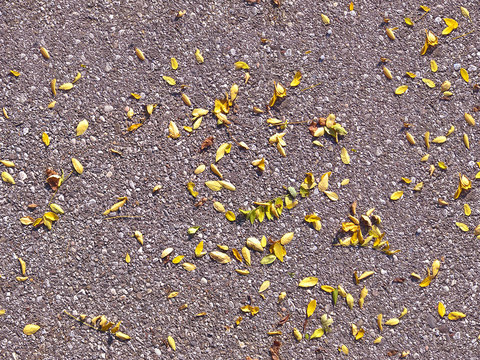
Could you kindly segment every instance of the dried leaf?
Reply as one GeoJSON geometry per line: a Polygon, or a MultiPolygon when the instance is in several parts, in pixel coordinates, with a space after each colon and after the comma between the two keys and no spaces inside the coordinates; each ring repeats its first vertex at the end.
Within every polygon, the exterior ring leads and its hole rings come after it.
{"type": "Polygon", "coordinates": [[[398,95],[404,94],[407,91],[408,87],[407,85],[403,85],[396,88],[398,89],[395,90],[395,94],[398,95]]]}
{"type": "Polygon", "coordinates": [[[243,247],[242,249],[242,253],[244,260],[245,258],[245,263],[249,266],[251,266],[251,256],[250,251],[247,247],[243,247]]]}
{"type": "Polygon", "coordinates": [[[162,76],[162,77],[168,84],[172,86],[175,85],[176,85],[176,81],[172,78],[167,76],[162,76]]]}
{"type": "Polygon", "coordinates": [[[422,80],[428,87],[432,88],[436,87],[435,83],[432,80],[424,78],[422,80]]]}
{"type": "Polygon", "coordinates": [[[334,192],[328,191],[324,191],[324,194],[327,195],[328,198],[333,201],[337,201],[339,199],[338,195],[334,192]]]}
{"type": "Polygon", "coordinates": [[[385,322],[385,325],[392,326],[394,326],[398,324],[399,323],[399,319],[397,318],[392,318],[385,322]]]}
{"type": "Polygon", "coordinates": [[[316,308],[317,303],[316,300],[311,300],[308,305],[307,308],[307,318],[311,316],[314,312],[316,308]]]}
{"type": "Polygon", "coordinates": [[[315,286],[318,282],[318,278],[314,277],[305,277],[298,285],[298,286],[306,288],[307,287],[311,287],[315,286]]]}
{"type": "Polygon", "coordinates": [[[383,67],[383,72],[385,76],[389,79],[392,79],[393,77],[390,71],[390,70],[385,67],[383,67]]]}
{"type": "Polygon", "coordinates": [[[403,191],[397,191],[393,193],[392,193],[390,197],[391,200],[396,200],[400,199],[403,195],[403,191]]]}
{"type": "Polygon", "coordinates": [[[47,49],[43,47],[40,47],[41,54],[43,55],[45,59],[49,59],[50,57],[49,53],[47,49]]]}
{"type": "Polygon", "coordinates": [[[290,85],[291,87],[295,87],[299,85],[302,77],[302,75],[300,71],[297,71],[294,76],[294,78],[290,85]]]}
{"type": "Polygon", "coordinates": [[[350,164],[350,157],[346,148],[344,146],[341,151],[341,158],[343,163],[346,164],[350,164]]]}
{"type": "Polygon", "coordinates": [[[475,120],[472,115],[471,115],[467,113],[466,114],[465,112],[464,117],[467,123],[471,126],[475,126],[475,120]]]}
{"type": "Polygon", "coordinates": [[[217,149],[216,156],[216,162],[218,162],[224,155],[229,153],[231,149],[232,145],[229,143],[224,143],[217,149]]]}
{"type": "Polygon", "coordinates": [[[73,84],[79,80],[82,76],[80,72],[77,72],[77,74],[72,82],[72,84],[73,84]]]}
{"type": "Polygon", "coordinates": [[[168,336],[168,343],[173,350],[176,351],[176,347],[175,340],[172,338],[174,337],[168,336]]]}
{"type": "Polygon", "coordinates": [[[350,309],[353,309],[354,301],[353,296],[349,293],[347,293],[346,298],[347,305],[348,305],[350,309]]]}
{"type": "Polygon", "coordinates": [[[29,324],[24,327],[23,332],[26,335],[32,335],[36,333],[40,328],[40,326],[33,324],[29,324]]]}
{"type": "Polygon", "coordinates": [[[75,158],[72,158],[72,163],[75,170],[78,174],[82,174],[84,169],[83,168],[82,164],[75,158]]]}
{"type": "Polygon", "coordinates": [[[6,172],[2,172],[1,177],[2,175],[2,180],[7,183],[9,183],[13,185],[15,185],[15,182],[13,178],[10,174],[6,172]]]}
{"type": "Polygon", "coordinates": [[[85,132],[88,128],[89,124],[87,120],[81,120],[77,126],[76,131],[76,136],[79,136],[85,133],[85,132]]]}
{"type": "Polygon", "coordinates": [[[47,133],[43,132],[42,135],[42,140],[46,146],[49,146],[50,142],[50,141],[49,137],[47,133]]]}
{"type": "Polygon", "coordinates": [[[461,11],[463,16],[469,19],[471,23],[471,19],[469,13],[469,12],[466,8],[462,7],[460,7],[461,11]]]}
{"type": "Polygon", "coordinates": [[[441,317],[444,317],[445,313],[445,307],[442,302],[439,302],[438,305],[438,312],[441,317]]]}
{"type": "Polygon", "coordinates": [[[469,229],[467,225],[463,223],[457,222],[456,221],[456,226],[459,227],[462,231],[467,232],[469,231],[469,229]]]}
{"type": "Polygon", "coordinates": [[[463,79],[468,83],[469,81],[469,75],[466,69],[462,68],[460,70],[460,74],[463,79]]]}
{"type": "Polygon", "coordinates": [[[195,53],[195,55],[196,59],[199,64],[204,63],[204,59],[199,49],[197,49],[195,53]]]}
{"type": "Polygon", "coordinates": [[[243,69],[248,70],[249,68],[248,64],[244,62],[240,61],[239,61],[234,64],[235,65],[235,69],[243,69]]]}
{"type": "Polygon", "coordinates": [[[119,331],[118,330],[115,334],[116,337],[121,340],[129,340],[132,338],[126,334],[123,333],[119,331]]]}
{"type": "Polygon", "coordinates": [[[261,293],[268,289],[270,286],[270,282],[268,280],[263,282],[259,289],[259,293],[261,293]]]}
{"type": "Polygon", "coordinates": [[[208,181],[204,183],[209,188],[214,191],[220,191],[222,188],[222,186],[219,181],[208,181]]]}
{"type": "Polygon", "coordinates": [[[172,121],[170,121],[168,129],[169,131],[169,135],[168,137],[175,139],[176,139],[181,136],[180,135],[177,125],[172,121]]]}
{"type": "Polygon", "coordinates": [[[73,88],[73,84],[71,83],[66,83],[62,84],[59,88],[59,90],[62,90],[67,91],[72,89],[73,88]]]}
{"type": "Polygon", "coordinates": [[[6,160],[0,160],[0,163],[4,165],[6,167],[15,167],[15,166],[14,162],[6,160]]]}
{"type": "Polygon", "coordinates": [[[454,321],[458,320],[459,319],[465,318],[467,316],[464,313],[460,312],[459,312],[453,311],[455,312],[450,312],[448,315],[448,319],[454,321]]]}
{"type": "Polygon", "coordinates": [[[143,61],[145,60],[145,57],[143,53],[139,48],[135,48],[135,52],[138,58],[143,61]]]}
{"type": "Polygon", "coordinates": [[[221,264],[225,264],[231,261],[231,258],[226,254],[222,252],[216,251],[214,251],[209,254],[212,259],[220,263],[221,264]]]}

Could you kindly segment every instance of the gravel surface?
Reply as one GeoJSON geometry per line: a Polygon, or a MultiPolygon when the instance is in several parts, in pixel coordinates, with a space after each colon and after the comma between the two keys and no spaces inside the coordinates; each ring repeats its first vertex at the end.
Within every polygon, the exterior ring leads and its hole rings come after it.
{"type": "Polygon", "coordinates": [[[350,358],[395,359],[408,350],[409,359],[477,359],[479,350],[478,241],[474,235],[480,212],[476,161],[480,161],[478,125],[468,126],[463,113],[469,113],[478,121],[479,92],[472,87],[479,82],[480,37],[477,32],[455,39],[479,26],[480,8],[476,0],[427,2],[427,14],[415,1],[356,1],[352,12],[348,2],[266,1],[113,1],[8,1],[1,6],[0,45],[0,104],[9,118],[0,113],[0,159],[15,162],[15,167],[0,166],[17,184],[0,182],[0,311],[0,358],[15,359],[271,359],[274,341],[280,341],[280,359],[329,359],[343,357],[337,348],[346,345],[350,358]],[[238,211],[252,209],[255,203],[287,195],[286,187],[298,189],[309,172],[319,181],[322,174],[331,171],[329,190],[340,196],[335,203],[315,187],[290,210],[285,209],[279,219],[252,224],[238,211]],[[371,247],[333,246],[348,236],[342,230],[355,200],[358,216],[373,208],[392,250],[402,251],[389,256],[371,247]],[[231,248],[242,249],[248,237],[279,239],[287,232],[295,232],[283,261],[261,266],[260,261],[268,252],[252,251],[252,267],[233,259],[231,248]],[[20,217],[42,218],[54,193],[46,181],[46,168],[70,175],[52,200],[65,211],[48,231],[45,226],[23,226],[20,217]],[[336,143],[331,136],[311,137],[308,124],[332,113],[348,133],[336,143]],[[203,183],[219,179],[209,168],[221,143],[232,143],[232,150],[216,164],[225,179],[235,185],[237,191],[211,191],[203,183]],[[232,123],[228,130],[211,113],[216,99],[221,99],[234,83],[239,85],[238,99],[227,117],[232,123]],[[108,333],[94,330],[64,314],[85,315],[88,325],[95,316],[104,315],[132,339],[123,341],[108,333]],[[201,240],[207,252],[218,250],[217,244],[228,246],[229,264],[219,264],[206,255],[195,259],[194,249],[201,240]],[[292,329],[311,335],[319,327],[324,313],[333,318],[332,331],[317,339],[296,341],[292,329]],[[273,92],[273,80],[287,87],[287,97],[278,100],[270,113],[254,114],[253,105],[265,110],[273,92]],[[340,285],[356,299],[352,311],[340,295],[334,307],[331,295],[319,287],[340,285]],[[182,128],[190,125],[193,108],[209,109],[199,128],[190,134],[182,128]],[[440,272],[427,288],[418,286],[436,258],[441,261],[440,272]],[[448,312],[460,311],[467,316],[455,322],[439,316],[436,308],[441,301],[448,312]],[[377,315],[396,319],[405,307],[409,310],[396,326],[377,327],[377,315]],[[424,145],[423,134],[429,130],[431,139],[445,135],[453,124],[455,130],[443,144],[424,145]],[[472,180],[472,187],[455,200],[459,172],[472,180]],[[437,45],[420,56],[427,28],[439,37],[437,45]],[[285,158],[268,141],[269,137],[284,130],[285,158]],[[233,223],[212,207],[215,200],[238,217],[233,223]],[[460,24],[450,35],[442,36],[445,18],[453,18],[460,24]],[[316,212],[323,226],[318,232],[303,217],[316,212]],[[314,288],[301,288],[297,284],[309,275],[320,279],[314,288]],[[123,195],[129,198],[121,210],[102,216],[123,195]],[[285,130],[266,124],[269,117],[290,121],[285,130]],[[186,255],[179,265],[160,257],[165,248],[174,248],[168,259],[186,255]],[[303,329],[309,300],[316,299],[317,308],[303,329]],[[453,95],[445,100],[439,85],[449,79],[453,95]],[[86,133],[76,137],[76,125],[85,118],[90,123],[86,133]],[[356,286],[353,272],[376,272],[356,286]],[[350,329],[352,323],[365,330],[364,337],[356,341],[350,329]],[[58,90],[60,84],[72,82],[79,71],[82,76],[69,91],[58,90]],[[169,123],[174,120],[182,136],[169,138],[169,123]],[[77,158],[85,168],[81,176],[73,170],[71,158],[77,158]],[[260,307],[255,317],[240,311],[247,304],[260,307]],[[33,336],[22,333],[27,323],[41,326],[33,336]],[[364,284],[369,291],[361,310],[357,301],[364,284]],[[18,281],[21,271],[18,256],[25,261],[27,281],[18,281]],[[303,73],[299,87],[288,87],[297,71],[303,73]],[[213,135],[213,145],[199,153],[203,140],[213,135]],[[250,163],[265,157],[265,172],[250,163]],[[347,149],[352,162],[342,163],[341,148],[347,149]],[[199,194],[195,199],[186,188],[191,180],[199,194]],[[266,279],[272,285],[260,296],[258,289],[266,279]],[[394,95],[396,87],[409,85],[406,94],[394,95]],[[234,69],[237,61],[247,62],[251,69],[234,69]],[[49,84],[56,77],[58,94],[54,97],[49,84]],[[428,88],[420,79],[433,79],[437,88],[428,88]],[[460,5],[470,10],[471,22],[461,14],[460,5]],[[394,40],[389,39],[384,29],[396,27],[394,40]],[[404,190],[402,199],[390,200],[391,193],[404,190]],[[144,235],[143,247],[133,236],[136,230],[144,235]],[[147,104],[158,104],[149,117],[144,109],[147,104]],[[194,263],[197,269],[188,273],[182,263],[194,263]],[[144,120],[144,125],[132,132],[125,129],[144,120]],[[468,70],[469,82],[462,80],[460,68],[468,70]],[[177,85],[169,86],[162,76],[175,78],[177,85]],[[208,166],[202,174],[193,174],[199,164],[208,166]],[[167,344],[169,335],[176,341],[176,352],[167,344]],[[49,134],[50,146],[42,143],[42,132],[49,134]],[[189,108],[181,99],[182,92],[192,100],[189,108]],[[47,48],[51,58],[44,59],[39,47],[47,48]],[[194,54],[199,49],[205,61],[199,64],[194,54]],[[190,226],[200,226],[198,233],[187,235],[190,226]],[[392,80],[383,75],[383,65],[392,72],[392,80]],[[455,222],[465,223],[470,231],[464,233],[455,222]],[[433,74],[429,61],[435,60],[439,70],[433,74]],[[417,140],[414,146],[407,141],[406,131],[417,140]],[[144,62],[135,55],[136,47],[144,53],[144,62]],[[248,269],[250,274],[242,277],[235,269],[248,269]],[[470,204],[471,216],[464,215],[464,204],[470,204]],[[322,22],[321,13],[331,19],[328,27],[322,22]],[[464,145],[463,134],[469,135],[470,149],[464,145]],[[133,119],[127,119],[126,107],[133,109],[133,119]],[[424,184],[422,191],[411,190],[420,181],[424,184]],[[209,199],[203,206],[193,206],[204,197],[209,199]],[[172,56],[178,61],[178,70],[171,67],[172,56]],[[405,16],[418,21],[407,27],[405,16]],[[249,150],[242,149],[235,141],[247,143],[249,150]],[[277,323],[289,313],[290,317],[282,326],[277,323]],[[278,304],[279,293],[286,292],[286,298],[278,304]],[[407,71],[418,75],[414,80],[405,75],[407,71]],[[173,291],[180,293],[175,298],[166,298],[173,291]],[[450,205],[438,205],[439,197],[450,205]],[[252,76],[245,85],[245,72],[252,76]],[[449,167],[442,171],[439,160],[449,167]],[[428,161],[419,161],[428,152],[428,161]]]}

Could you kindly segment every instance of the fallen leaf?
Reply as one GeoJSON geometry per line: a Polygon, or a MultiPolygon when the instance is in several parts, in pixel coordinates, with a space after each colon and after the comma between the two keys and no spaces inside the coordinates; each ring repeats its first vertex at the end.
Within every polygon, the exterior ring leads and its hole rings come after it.
{"type": "Polygon", "coordinates": [[[407,91],[408,87],[407,85],[404,85],[397,87],[395,91],[395,93],[396,95],[400,95],[405,93],[407,91]]]}
{"type": "Polygon", "coordinates": [[[67,91],[72,89],[73,88],[73,84],[71,83],[65,83],[60,86],[59,85],[59,90],[62,90],[67,91]]]}
{"type": "Polygon", "coordinates": [[[448,319],[454,321],[458,320],[459,319],[465,318],[467,316],[464,313],[460,312],[459,312],[453,311],[455,312],[450,312],[448,315],[448,319]]]}
{"type": "Polygon", "coordinates": [[[298,285],[298,286],[306,288],[307,287],[311,287],[315,286],[318,282],[318,278],[314,277],[305,277],[298,285]]]}
{"type": "Polygon", "coordinates": [[[392,193],[390,197],[391,200],[396,200],[400,199],[403,195],[403,191],[397,191],[393,193],[392,193]]]}
{"type": "Polygon", "coordinates": [[[26,335],[32,335],[36,333],[40,328],[40,326],[33,324],[29,324],[24,327],[23,332],[26,335]]]}
{"type": "Polygon", "coordinates": [[[82,164],[75,158],[72,158],[72,163],[75,170],[78,174],[82,174],[84,169],[83,168],[82,164]]]}
{"type": "Polygon", "coordinates": [[[229,143],[224,143],[217,149],[216,156],[216,162],[218,162],[224,155],[229,153],[231,150],[232,145],[229,143]]]}
{"type": "Polygon", "coordinates": [[[314,312],[316,308],[317,303],[316,300],[311,300],[308,305],[307,308],[307,318],[311,316],[314,312]]]}
{"type": "Polygon", "coordinates": [[[463,68],[460,69],[460,73],[461,77],[465,80],[464,81],[468,83],[469,81],[469,75],[467,71],[463,68]]]}
{"type": "Polygon", "coordinates": [[[176,85],[176,83],[175,79],[172,78],[167,76],[162,76],[162,77],[168,84],[172,86],[175,85],[176,85]]]}
{"type": "Polygon", "coordinates": [[[10,174],[6,172],[2,172],[1,177],[2,175],[2,180],[7,183],[9,183],[13,185],[15,185],[15,182],[13,178],[10,174]]]}
{"type": "Polygon", "coordinates": [[[172,57],[171,60],[171,66],[173,70],[176,70],[178,67],[178,63],[176,59],[172,57]]]}
{"type": "Polygon", "coordinates": [[[239,61],[234,64],[236,69],[238,70],[239,69],[243,69],[248,70],[249,68],[248,64],[244,62],[240,61],[239,61]]]}
{"type": "Polygon", "coordinates": [[[173,139],[176,139],[181,136],[180,135],[177,125],[172,121],[170,121],[168,129],[169,131],[169,135],[167,136],[173,139]]]}
{"type": "Polygon", "coordinates": [[[438,312],[441,317],[444,317],[445,313],[445,307],[442,302],[439,302],[438,305],[438,312]]]}
{"type": "Polygon", "coordinates": [[[87,120],[81,120],[77,126],[76,131],[76,136],[79,136],[85,133],[85,132],[88,128],[89,124],[87,120]]]}
{"type": "Polygon", "coordinates": [[[199,64],[204,63],[204,59],[199,49],[197,49],[195,53],[195,55],[196,59],[199,64]]]}
{"type": "Polygon", "coordinates": [[[385,325],[392,326],[394,326],[398,324],[399,323],[399,319],[397,318],[392,318],[385,322],[385,325]]]}
{"type": "Polygon", "coordinates": [[[135,48],[135,52],[138,58],[143,61],[145,60],[145,57],[143,53],[139,48],[135,48]]]}
{"type": "Polygon", "coordinates": [[[299,85],[302,77],[302,75],[300,71],[297,71],[294,76],[294,78],[291,83],[290,85],[291,87],[295,87],[299,85]]]}

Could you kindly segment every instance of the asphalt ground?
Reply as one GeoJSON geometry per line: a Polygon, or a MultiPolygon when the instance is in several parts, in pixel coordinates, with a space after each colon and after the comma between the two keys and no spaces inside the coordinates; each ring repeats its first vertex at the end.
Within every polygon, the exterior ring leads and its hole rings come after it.
{"type": "MultiPolygon", "coordinates": [[[[349,2],[263,1],[253,4],[237,1],[65,1],[4,1],[0,9],[0,105],[9,117],[0,113],[0,159],[14,162],[15,167],[0,166],[16,183],[0,182],[0,311],[0,357],[8,359],[264,359],[400,358],[439,359],[477,359],[480,334],[478,292],[478,241],[473,231],[479,223],[479,130],[465,121],[466,112],[479,122],[478,70],[480,54],[478,30],[480,9],[477,1],[392,1],[355,1],[351,12],[349,2]],[[357,200],[357,218],[374,208],[371,219],[396,253],[391,255],[369,246],[335,246],[353,234],[342,231],[342,223],[350,222],[351,204],[357,200]],[[242,250],[248,237],[267,238],[273,243],[289,232],[295,233],[283,259],[266,266],[259,261],[271,252],[251,250],[251,267],[235,259],[231,249],[242,250]],[[250,223],[240,211],[288,194],[287,187],[296,189],[298,204],[272,220],[250,223]],[[336,140],[328,135],[312,137],[308,125],[332,114],[347,133],[336,140]],[[220,180],[210,169],[221,144],[232,144],[231,151],[215,164],[234,190],[211,191],[204,182],[220,180]],[[235,83],[239,93],[227,116],[230,126],[218,125],[212,110],[235,83]],[[330,171],[329,190],[339,195],[334,202],[314,185],[307,197],[300,196],[300,187],[309,172],[317,182],[330,171]],[[21,217],[42,218],[52,202],[65,210],[50,228],[21,224],[21,217]],[[86,326],[99,314],[117,324],[130,341],[86,326]],[[354,298],[353,310],[340,295],[335,306],[322,285],[341,286],[354,298]],[[208,255],[197,258],[194,251],[201,240],[205,252],[219,251],[228,254],[232,261],[221,265],[208,255]],[[209,109],[199,128],[187,133],[183,127],[192,127],[192,109],[209,109]],[[46,181],[48,168],[67,178],[56,193],[46,181]],[[321,327],[324,313],[333,320],[331,331],[316,339],[306,339],[321,327]],[[267,109],[276,81],[286,87],[286,96],[267,109]],[[428,287],[419,286],[436,259],[441,269],[428,287]],[[438,43],[420,56],[427,28],[438,37],[438,43]],[[285,158],[268,139],[284,131],[285,158]],[[424,133],[430,132],[430,140],[447,134],[453,124],[455,130],[441,143],[424,144],[424,133]],[[440,35],[446,26],[443,17],[456,20],[459,26],[448,35],[440,35]],[[237,216],[233,223],[213,207],[215,201],[237,216]],[[455,200],[460,173],[472,181],[455,200]],[[318,277],[318,284],[308,289],[297,285],[306,277],[318,277]],[[322,219],[319,232],[304,217],[315,213],[322,219]],[[125,196],[129,199],[119,211],[102,214],[125,196]],[[71,90],[59,90],[59,85],[72,82],[78,72],[82,75],[71,90]],[[375,271],[357,285],[353,272],[375,271]],[[76,136],[77,126],[84,119],[90,124],[84,134],[76,136]],[[395,326],[384,325],[386,320],[399,317],[405,307],[408,311],[395,326]],[[178,126],[179,138],[168,137],[171,120],[178,126]],[[271,117],[288,123],[285,129],[266,123],[271,117]],[[352,334],[352,323],[366,332],[358,341],[352,334]],[[306,322],[306,309],[313,298],[318,304],[306,322]],[[363,286],[368,290],[362,310],[357,303],[363,286]],[[452,95],[444,96],[439,85],[448,80],[452,95]],[[32,335],[23,334],[28,323],[41,327],[32,335]],[[456,321],[447,319],[450,312],[461,312],[467,316],[456,321]],[[27,281],[16,280],[23,276],[18,258],[25,260],[27,281]],[[254,316],[240,310],[247,305],[260,308],[254,316]],[[83,165],[82,175],[73,170],[72,157],[83,165]],[[252,161],[265,158],[265,171],[253,166],[252,161]],[[302,75],[299,86],[289,86],[298,70],[302,75]],[[350,165],[341,161],[342,147],[350,154],[350,165]],[[203,140],[213,136],[213,144],[200,152],[203,140]],[[196,198],[186,189],[189,182],[195,183],[196,198]],[[250,69],[235,69],[235,62],[244,61],[250,69]],[[444,318],[438,314],[439,301],[447,308],[444,318]],[[83,324],[66,314],[86,315],[83,324]],[[385,28],[394,28],[395,40],[388,38],[385,28]],[[390,200],[395,191],[404,191],[400,200],[390,200]],[[197,269],[187,272],[181,264],[192,263],[197,269]],[[407,85],[404,95],[395,95],[396,88],[407,85]],[[143,245],[133,236],[136,230],[143,234],[143,245]],[[297,342],[292,329],[299,329],[303,339],[297,342]],[[204,173],[193,174],[200,164],[207,165],[204,173]],[[437,87],[429,88],[421,79],[431,79],[437,87]],[[55,77],[57,96],[53,96],[50,84],[55,77]],[[182,93],[190,97],[191,107],[182,102],[182,93]],[[468,83],[461,77],[461,67],[469,73],[468,83]],[[144,124],[133,132],[126,129],[138,122],[144,124]],[[170,261],[180,254],[185,256],[178,265],[170,261]],[[49,60],[40,54],[41,46],[49,51],[49,60]],[[169,85],[162,76],[174,78],[177,85],[169,85]],[[166,259],[160,256],[169,247],[174,250],[166,259]],[[270,281],[269,288],[258,294],[263,282],[270,281]],[[462,15],[460,5],[469,10],[470,19],[462,15]],[[383,331],[377,324],[378,315],[383,314],[383,331]],[[42,143],[42,133],[48,134],[50,145],[42,143]],[[199,63],[195,54],[198,48],[205,62],[199,63]],[[157,104],[149,117],[145,106],[157,104]],[[136,47],[144,53],[145,61],[135,54],[136,47]],[[170,64],[172,56],[179,64],[175,71],[170,64]],[[193,226],[201,226],[194,235],[187,232],[193,226]],[[390,70],[392,79],[385,77],[383,66],[390,70]],[[176,350],[168,343],[168,336],[175,340],[176,350]],[[326,15],[331,23],[326,26],[320,14],[326,15]],[[466,216],[464,204],[470,205],[471,214],[466,216]],[[468,231],[462,231],[456,223],[466,224],[468,231]],[[413,27],[405,23],[406,16],[414,21],[413,27]],[[248,275],[237,274],[237,269],[250,271],[248,275]],[[344,344],[349,356],[338,351],[344,344]],[[439,68],[431,71],[431,59],[439,68]],[[135,113],[129,119],[126,107],[135,113]],[[421,181],[423,189],[412,190],[421,181]],[[416,141],[408,142],[407,131],[416,141]],[[278,304],[282,291],[287,297],[278,304]]],[[[370,228],[362,221],[363,236],[370,228]]]]}

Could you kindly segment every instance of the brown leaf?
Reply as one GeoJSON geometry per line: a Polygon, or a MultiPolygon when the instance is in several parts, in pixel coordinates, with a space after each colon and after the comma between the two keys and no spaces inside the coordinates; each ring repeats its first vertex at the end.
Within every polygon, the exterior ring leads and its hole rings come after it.
{"type": "Polygon", "coordinates": [[[321,126],[325,126],[326,124],[326,118],[324,118],[320,117],[319,120],[319,125],[321,126]]]}
{"type": "Polygon", "coordinates": [[[476,106],[473,108],[473,112],[477,112],[480,111],[480,106],[476,106]]]}
{"type": "Polygon", "coordinates": [[[290,314],[287,315],[279,321],[278,325],[282,325],[287,322],[290,316],[290,314]]]}
{"type": "Polygon", "coordinates": [[[34,209],[40,205],[38,205],[33,203],[27,206],[29,209],[34,209]]]}
{"type": "Polygon", "coordinates": [[[385,354],[388,356],[393,356],[399,351],[395,350],[390,350],[385,354]]]}
{"type": "Polygon", "coordinates": [[[200,149],[200,152],[206,148],[211,146],[213,144],[214,138],[215,137],[211,136],[207,138],[203,141],[203,142],[200,149]]]}
{"type": "Polygon", "coordinates": [[[196,207],[200,207],[205,204],[205,203],[208,199],[205,197],[200,200],[200,201],[193,205],[196,207]]]}
{"type": "Polygon", "coordinates": [[[58,189],[58,185],[61,177],[59,176],[57,172],[50,168],[49,167],[46,171],[47,178],[46,180],[48,184],[49,184],[53,191],[55,191],[58,189]]]}
{"type": "Polygon", "coordinates": [[[399,277],[400,278],[396,278],[392,281],[398,283],[403,283],[405,280],[405,278],[401,278],[399,277]]]}
{"type": "Polygon", "coordinates": [[[318,124],[314,121],[313,120],[310,124],[308,129],[309,129],[311,135],[313,136],[318,128],[317,125],[318,124]]]}

